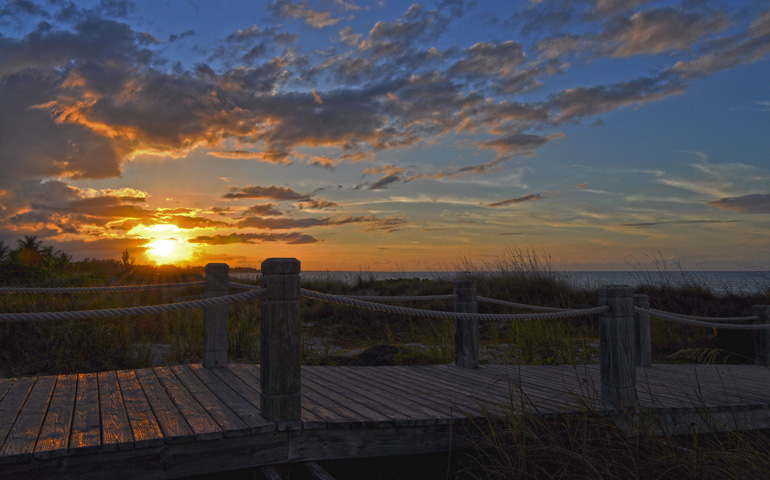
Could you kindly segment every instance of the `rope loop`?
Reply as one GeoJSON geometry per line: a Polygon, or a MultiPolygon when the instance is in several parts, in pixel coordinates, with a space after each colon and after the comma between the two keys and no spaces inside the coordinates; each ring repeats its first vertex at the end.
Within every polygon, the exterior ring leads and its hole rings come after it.
{"type": "Polygon", "coordinates": [[[345,296],[325,294],[306,289],[301,289],[301,295],[306,297],[328,302],[389,313],[404,315],[457,320],[469,319],[474,320],[494,320],[498,321],[511,320],[563,319],[570,318],[576,318],[604,313],[609,309],[605,306],[586,309],[534,314],[490,314],[464,313],[428,310],[389,305],[365,301],[345,296]]]}
{"type": "Polygon", "coordinates": [[[145,314],[154,314],[178,311],[204,307],[223,305],[248,300],[262,296],[265,292],[261,289],[214,297],[177,303],[110,309],[55,312],[9,313],[0,313],[0,321],[29,321],[93,319],[145,314]]]}
{"type": "Polygon", "coordinates": [[[482,302],[523,309],[546,312],[556,312],[573,311],[570,309],[559,308],[553,307],[547,307],[524,304],[500,300],[492,298],[487,297],[477,296],[477,300],[482,302]]]}
{"type": "MultiPolygon", "coordinates": [[[[725,330],[755,330],[770,329],[770,324],[747,324],[719,323],[718,320],[724,320],[719,318],[712,318],[708,321],[699,320],[699,318],[708,318],[706,317],[691,317],[653,309],[647,309],[639,307],[634,307],[636,312],[642,313],[665,320],[686,325],[708,328],[713,328],[725,330]]],[[[754,321],[759,320],[759,317],[741,317],[740,320],[749,321],[754,321]]],[[[732,317],[724,319],[728,321],[734,321],[739,317],[732,317]]]]}
{"type": "Polygon", "coordinates": [[[199,281],[195,282],[176,283],[162,284],[131,285],[117,286],[93,287],[0,287],[0,293],[94,293],[117,292],[146,290],[195,287],[205,286],[205,281],[199,281]]]}

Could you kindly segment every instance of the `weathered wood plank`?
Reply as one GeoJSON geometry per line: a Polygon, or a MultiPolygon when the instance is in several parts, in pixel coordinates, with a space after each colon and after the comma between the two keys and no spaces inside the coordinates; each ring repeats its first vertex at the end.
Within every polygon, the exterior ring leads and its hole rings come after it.
{"type": "Polygon", "coordinates": [[[428,420],[428,423],[451,418],[448,414],[443,411],[430,408],[420,402],[418,396],[411,395],[399,389],[397,385],[387,384],[387,388],[375,380],[376,375],[357,375],[352,371],[343,367],[330,367],[324,370],[323,374],[337,379],[347,384],[349,389],[353,389],[373,399],[391,406],[419,423],[428,420]]]}
{"type": "Polygon", "coordinates": [[[342,401],[351,408],[355,408],[359,412],[361,407],[377,414],[385,421],[397,425],[414,425],[414,418],[381,402],[378,398],[374,397],[340,378],[329,375],[328,370],[304,369],[303,376],[307,376],[308,380],[322,386],[334,395],[333,400],[342,401]]]}
{"type": "Polygon", "coordinates": [[[170,368],[180,381],[195,399],[219,426],[225,436],[234,436],[245,435],[251,432],[251,428],[247,423],[240,419],[236,413],[229,407],[227,403],[218,397],[192,370],[190,365],[179,365],[170,368]]]}
{"type": "Polygon", "coordinates": [[[46,376],[37,379],[22,408],[0,451],[0,457],[15,457],[20,458],[31,457],[47,410],[56,381],[56,376],[46,376]]]}
{"type": "Polygon", "coordinates": [[[192,395],[169,368],[160,367],[153,370],[158,380],[164,387],[167,394],[191,429],[197,441],[209,440],[217,438],[221,438],[224,434],[221,428],[217,423],[192,395]]]}
{"type": "Polygon", "coordinates": [[[76,399],[69,445],[69,453],[91,453],[101,450],[101,430],[99,408],[99,401],[98,378],[96,372],[87,374],[78,374],[76,399]]]}
{"type": "MultiPolygon", "coordinates": [[[[321,408],[308,397],[307,392],[303,392],[301,396],[301,408],[303,428],[325,428],[327,424],[328,419],[332,418],[332,413],[327,411],[324,413],[321,408]]],[[[260,387],[259,367],[254,365],[234,364],[229,364],[228,370],[252,388],[256,389],[260,387]]],[[[344,419],[339,417],[334,417],[333,421],[344,421],[344,419]]]]}
{"type": "Polygon", "coordinates": [[[164,437],[165,443],[185,443],[190,442],[195,438],[192,430],[181,413],[166,392],[151,369],[143,369],[135,371],[136,376],[145,394],[149,404],[153,411],[164,437]]]}
{"type": "Polygon", "coordinates": [[[34,451],[34,456],[39,459],[64,456],[67,452],[76,396],[77,384],[77,375],[63,375],[58,377],[48,408],[34,451]]]}
{"type": "Polygon", "coordinates": [[[104,451],[133,448],[134,440],[117,377],[116,372],[110,371],[98,373],[99,395],[102,432],[102,445],[104,451]]]}
{"type": "Polygon", "coordinates": [[[3,398],[6,393],[16,381],[18,379],[12,378],[4,378],[0,379],[0,400],[3,398]]]}
{"type": "Polygon", "coordinates": [[[134,371],[118,371],[116,374],[122,394],[128,420],[133,434],[135,447],[140,448],[163,445],[163,434],[139,382],[134,371]]]}
{"type": "Polygon", "coordinates": [[[308,473],[316,480],[335,480],[333,476],[315,462],[311,461],[312,462],[304,462],[303,464],[308,473]]]}
{"type": "Polygon", "coordinates": [[[205,369],[199,364],[188,366],[207,387],[249,427],[252,434],[264,430],[269,426],[274,429],[274,424],[261,417],[258,405],[251,401],[252,394],[247,387],[243,388],[237,378],[232,377],[232,373],[223,368],[211,369],[205,369]],[[222,377],[228,378],[230,383],[224,381],[222,377]]]}
{"type": "Polygon", "coordinates": [[[4,442],[14,423],[23,405],[35,382],[35,378],[19,378],[6,393],[0,402],[0,445],[4,442]]]}

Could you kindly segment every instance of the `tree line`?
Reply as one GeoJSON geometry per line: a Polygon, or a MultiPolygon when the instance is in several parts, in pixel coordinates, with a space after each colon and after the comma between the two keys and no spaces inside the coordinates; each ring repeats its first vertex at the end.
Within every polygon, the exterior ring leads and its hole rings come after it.
{"type": "Polygon", "coordinates": [[[64,251],[58,250],[51,246],[44,246],[42,242],[34,235],[25,235],[23,239],[17,239],[17,248],[13,248],[0,239],[0,264],[13,264],[28,267],[32,267],[40,269],[48,275],[56,271],[65,269],[72,262],[72,256],[64,251]]]}

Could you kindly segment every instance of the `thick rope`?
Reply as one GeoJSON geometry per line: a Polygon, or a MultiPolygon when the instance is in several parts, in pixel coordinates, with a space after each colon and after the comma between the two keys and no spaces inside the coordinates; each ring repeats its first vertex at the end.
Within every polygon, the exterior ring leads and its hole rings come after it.
{"type": "Polygon", "coordinates": [[[230,287],[243,289],[248,290],[254,290],[254,291],[258,290],[264,293],[266,293],[267,290],[265,288],[255,285],[239,283],[234,282],[230,282],[229,285],[230,287]]]}
{"type": "Polygon", "coordinates": [[[195,287],[205,286],[205,281],[194,282],[161,284],[139,285],[111,286],[99,287],[0,287],[0,293],[98,293],[120,291],[131,291],[195,287]]]}
{"type": "Polygon", "coordinates": [[[759,316],[735,317],[704,317],[688,315],[670,312],[663,311],[654,309],[648,309],[649,311],[653,311],[659,314],[663,314],[670,315],[691,320],[710,322],[728,322],[755,321],[759,320],[759,316]]]}
{"type": "Polygon", "coordinates": [[[353,295],[345,295],[346,297],[359,300],[370,301],[418,301],[441,300],[454,300],[457,296],[453,294],[448,294],[444,295],[437,295],[415,296],[375,296],[353,295]]]}
{"type": "Polygon", "coordinates": [[[205,307],[223,305],[256,298],[262,295],[263,291],[250,290],[245,292],[178,303],[110,309],[55,312],[9,313],[0,313],[0,321],[28,321],[92,319],[145,314],[155,314],[205,307]]]}
{"type": "MultiPolygon", "coordinates": [[[[647,314],[659,318],[677,323],[693,326],[726,330],[753,330],[770,329],[770,324],[738,324],[711,322],[689,319],[691,318],[670,314],[670,313],[652,309],[646,309],[638,307],[634,307],[637,312],[647,314]]],[[[746,319],[758,319],[758,317],[746,317],[746,319]]]]}
{"type": "Polygon", "coordinates": [[[581,317],[604,313],[609,309],[605,306],[587,309],[537,314],[484,314],[451,312],[427,310],[388,305],[364,301],[344,296],[325,294],[301,288],[301,294],[306,297],[339,304],[346,305],[378,311],[403,315],[460,320],[464,319],[477,320],[494,320],[498,321],[509,320],[563,319],[581,317]]]}
{"type": "Polygon", "coordinates": [[[495,304],[500,305],[513,307],[523,309],[546,312],[572,311],[569,309],[550,307],[537,306],[531,305],[518,303],[505,301],[487,297],[477,296],[477,300],[482,302],[495,304]]]}

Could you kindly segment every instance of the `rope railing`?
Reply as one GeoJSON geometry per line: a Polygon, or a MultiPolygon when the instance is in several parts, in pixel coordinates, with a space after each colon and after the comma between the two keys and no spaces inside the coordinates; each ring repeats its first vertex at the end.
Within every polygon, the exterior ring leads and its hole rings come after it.
{"type": "Polygon", "coordinates": [[[239,293],[177,303],[108,309],[55,312],[6,313],[0,313],[0,321],[30,321],[94,319],[147,314],[154,314],[192,309],[196,308],[223,305],[253,299],[264,295],[264,290],[258,289],[239,293]]]}
{"type": "Polygon", "coordinates": [[[547,307],[524,304],[500,300],[492,298],[487,297],[477,296],[477,300],[482,302],[523,309],[546,312],[554,312],[571,311],[571,309],[558,308],[554,307],[547,307]]]}
{"type": "Polygon", "coordinates": [[[129,285],[117,286],[87,287],[0,287],[0,293],[96,293],[132,291],[179,288],[200,287],[205,285],[205,281],[199,281],[195,282],[176,283],[160,284],[129,285]]]}
{"type": "Polygon", "coordinates": [[[443,295],[435,295],[413,296],[398,296],[356,295],[345,295],[346,297],[365,301],[419,301],[442,300],[452,300],[456,299],[456,295],[452,294],[447,294],[443,295]]]}
{"type": "Polygon", "coordinates": [[[727,330],[753,330],[770,329],[770,324],[748,324],[720,323],[719,320],[734,321],[740,320],[747,321],[759,321],[759,316],[745,317],[737,317],[715,318],[688,316],[652,309],[638,307],[634,307],[637,312],[642,313],[665,320],[686,325],[727,330]],[[708,319],[709,321],[701,320],[708,319]]]}
{"type": "Polygon", "coordinates": [[[260,291],[264,294],[267,290],[263,287],[257,286],[257,285],[238,283],[234,282],[230,282],[229,285],[231,287],[247,290],[258,291],[260,291]]]}
{"type": "Polygon", "coordinates": [[[403,315],[448,319],[491,320],[499,321],[510,320],[538,320],[575,318],[605,313],[609,307],[602,307],[536,314],[490,314],[464,313],[428,310],[389,305],[361,300],[353,297],[326,294],[306,289],[301,289],[301,295],[307,297],[333,303],[357,307],[388,313],[393,313],[403,315]]]}

